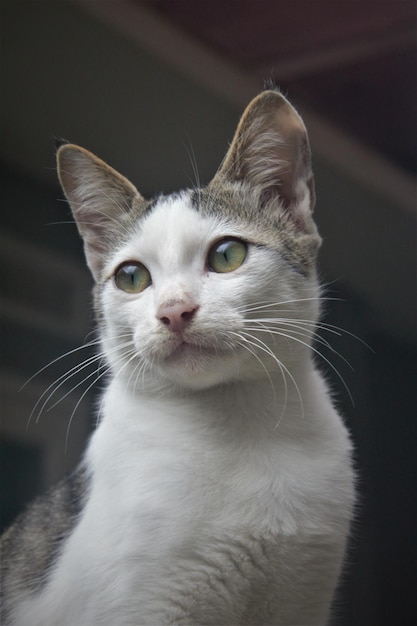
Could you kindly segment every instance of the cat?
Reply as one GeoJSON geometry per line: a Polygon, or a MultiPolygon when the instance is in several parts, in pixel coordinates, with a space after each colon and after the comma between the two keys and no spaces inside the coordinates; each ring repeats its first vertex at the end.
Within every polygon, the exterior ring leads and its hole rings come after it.
{"type": "Polygon", "coordinates": [[[12,626],[254,625],[313,626],[326,624],[341,569],[354,505],[354,483],[351,440],[314,361],[312,344],[321,301],[315,261],[321,241],[312,217],[315,198],[308,136],[302,118],[277,88],[261,92],[245,110],[223,163],[209,185],[145,201],[130,181],[85,149],[67,142],[57,150],[58,175],[83,240],[87,263],[95,280],[95,305],[102,348],[111,373],[101,401],[98,423],[81,464],[69,478],[30,507],[5,534],[3,541],[3,623],[12,626]]]}

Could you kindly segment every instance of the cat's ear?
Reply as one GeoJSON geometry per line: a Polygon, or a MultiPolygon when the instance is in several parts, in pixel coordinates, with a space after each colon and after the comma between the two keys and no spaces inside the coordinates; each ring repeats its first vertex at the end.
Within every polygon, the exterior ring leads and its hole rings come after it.
{"type": "Polygon", "coordinates": [[[123,227],[123,219],[131,209],[134,201],[144,201],[137,190],[129,181],[103,161],[88,151],[78,146],[71,144],[62,144],[57,151],[57,163],[59,179],[63,190],[72,210],[79,231],[83,239],[87,263],[95,279],[99,280],[102,267],[106,256],[116,240],[118,235],[123,227]]]}
{"type": "Polygon", "coordinates": [[[228,152],[214,180],[242,181],[259,190],[262,203],[266,204],[271,200],[277,200],[284,209],[309,215],[313,208],[315,200],[313,175],[311,165],[311,154],[306,129],[300,116],[282,94],[276,90],[267,90],[258,95],[248,106],[243,114],[228,152]]]}

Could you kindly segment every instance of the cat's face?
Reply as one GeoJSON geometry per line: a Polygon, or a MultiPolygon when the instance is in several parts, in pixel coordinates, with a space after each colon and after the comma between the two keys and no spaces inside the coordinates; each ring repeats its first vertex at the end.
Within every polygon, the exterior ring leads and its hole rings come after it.
{"type": "Polygon", "coordinates": [[[269,91],[258,96],[246,110],[222,167],[208,187],[146,202],[131,183],[95,156],[76,146],[64,145],[58,152],[59,175],[85,244],[87,261],[97,283],[97,303],[104,350],[114,372],[133,385],[169,383],[192,388],[202,388],[229,381],[279,373],[291,377],[290,366],[308,345],[317,315],[318,291],[315,275],[315,258],[319,240],[311,214],[314,196],[308,141],[303,123],[291,105],[277,92],[269,91]]]}
{"type": "MultiPolygon", "coordinates": [[[[289,320],[315,320],[317,305],[314,277],[306,277],[292,267],[279,251],[262,244],[250,223],[244,226],[194,208],[189,192],[161,200],[148,215],[140,220],[130,237],[112,256],[105,265],[99,299],[101,312],[103,340],[114,371],[122,373],[132,384],[143,385],[151,377],[154,382],[168,381],[188,387],[200,388],[226,381],[265,375],[264,367],[279,369],[268,352],[272,352],[287,366],[297,352],[297,344],[289,348],[288,336],[294,329],[289,320]],[[271,319],[280,319],[283,335],[275,334],[279,328],[271,319]]],[[[311,329],[304,328],[304,341],[311,329]]]]}

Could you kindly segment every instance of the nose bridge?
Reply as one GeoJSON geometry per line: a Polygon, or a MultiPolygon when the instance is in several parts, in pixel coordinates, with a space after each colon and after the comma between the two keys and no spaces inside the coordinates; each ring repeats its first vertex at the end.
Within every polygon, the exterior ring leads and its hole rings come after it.
{"type": "Polygon", "coordinates": [[[193,300],[193,295],[191,285],[189,285],[183,280],[179,280],[178,277],[171,276],[166,283],[156,295],[156,308],[171,308],[180,304],[184,304],[185,302],[193,300]]]}
{"type": "Polygon", "coordinates": [[[182,272],[181,273],[173,272],[165,277],[163,283],[159,282],[159,287],[155,291],[155,308],[157,312],[160,308],[167,309],[181,305],[192,305],[197,306],[199,303],[198,286],[194,284],[191,278],[182,272]]]}

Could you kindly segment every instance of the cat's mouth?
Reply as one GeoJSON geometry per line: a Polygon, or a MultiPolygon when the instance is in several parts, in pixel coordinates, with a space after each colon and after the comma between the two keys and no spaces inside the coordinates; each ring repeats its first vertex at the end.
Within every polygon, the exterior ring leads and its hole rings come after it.
{"type": "Polygon", "coordinates": [[[204,387],[218,382],[219,373],[222,380],[224,376],[223,358],[224,353],[226,352],[212,345],[202,344],[183,340],[166,353],[159,361],[159,366],[163,374],[169,379],[183,385],[200,388],[201,384],[204,387]]]}
{"type": "Polygon", "coordinates": [[[180,344],[173,349],[166,358],[166,361],[172,362],[173,361],[191,358],[196,359],[203,359],[207,357],[213,357],[219,355],[219,350],[210,346],[204,346],[200,344],[196,344],[185,340],[182,340],[180,344]]]}
{"type": "Polygon", "coordinates": [[[206,387],[224,380],[234,368],[233,366],[236,362],[236,353],[226,342],[222,343],[222,337],[194,337],[190,332],[188,336],[177,336],[168,338],[159,345],[159,353],[154,356],[153,363],[164,377],[181,385],[194,388],[206,387]]]}
{"type": "Polygon", "coordinates": [[[236,366],[239,370],[240,363],[236,356],[236,351],[229,343],[221,341],[222,337],[212,337],[210,342],[208,337],[177,337],[166,342],[159,353],[153,361],[154,365],[159,369],[161,374],[168,379],[186,387],[197,388],[202,388],[216,384],[229,378],[236,373],[236,366]]]}
{"type": "Polygon", "coordinates": [[[173,347],[163,359],[163,365],[170,367],[175,367],[186,370],[190,373],[202,372],[216,359],[225,354],[225,350],[213,345],[206,345],[189,341],[183,339],[179,344],[173,347]]]}

